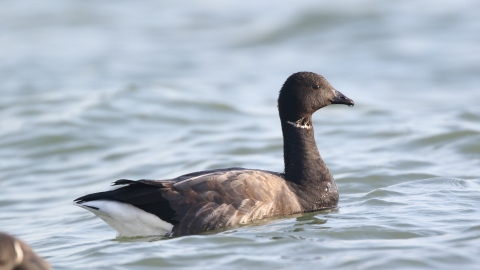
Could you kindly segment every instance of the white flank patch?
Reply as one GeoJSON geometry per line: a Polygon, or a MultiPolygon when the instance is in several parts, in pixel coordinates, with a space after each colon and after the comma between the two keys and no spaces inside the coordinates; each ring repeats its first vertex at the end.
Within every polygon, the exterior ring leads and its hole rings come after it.
{"type": "Polygon", "coordinates": [[[115,201],[101,200],[79,203],[73,203],[76,205],[91,211],[118,232],[117,237],[147,236],[158,235],[166,235],[170,233],[173,227],[172,223],[165,222],[155,215],[146,212],[132,205],[115,201]],[[89,206],[98,208],[98,210],[88,207],[89,206]]]}

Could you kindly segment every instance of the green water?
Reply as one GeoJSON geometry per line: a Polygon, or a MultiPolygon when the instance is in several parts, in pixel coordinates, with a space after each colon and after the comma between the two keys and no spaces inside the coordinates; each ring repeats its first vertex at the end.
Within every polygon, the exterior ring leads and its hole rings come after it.
{"type": "Polygon", "coordinates": [[[164,1],[120,2],[68,1],[2,1],[0,7],[0,228],[25,240],[56,269],[154,269],[158,268],[277,269],[478,269],[480,261],[480,5],[477,1],[345,1],[332,3],[325,1],[229,2],[199,1],[168,2],[164,1]],[[305,70],[323,74],[334,87],[355,101],[355,107],[331,106],[315,113],[314,123],[318,148],[337,181],[341,196],[337,210],[281,218],[208,234],[166,239],[159,237],[116,239],[114,230],[89,212],[72,205],[72,200],[85,194],[109,189],[112,181],[119,179],[165,179],[194,171],[235,166],[283,171],[282,140],[276,105],[277,94],[285,79],[292,73],[305,70]]]}

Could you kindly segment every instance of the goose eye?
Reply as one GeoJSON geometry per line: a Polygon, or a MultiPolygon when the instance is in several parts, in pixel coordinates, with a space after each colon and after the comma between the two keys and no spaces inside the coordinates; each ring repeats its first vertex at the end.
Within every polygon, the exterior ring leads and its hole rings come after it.
{"type": "Polygon", "coordinates": [[[314,89],[318,89],[321,87],[318,85],[313,85],[312,88],[314,89]]]}

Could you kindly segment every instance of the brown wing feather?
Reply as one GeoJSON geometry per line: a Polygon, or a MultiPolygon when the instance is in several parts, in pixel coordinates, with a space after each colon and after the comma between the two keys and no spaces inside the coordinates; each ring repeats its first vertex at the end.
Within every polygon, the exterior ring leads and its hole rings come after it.
{"type": "Polygon", "coordinates": [[[284,179],[275,174],[262,171],[248,170],[223,171],[197,176],[172,184],[164,184],[165,187],[162,191],[162,196],[170,202],[170,206],[175,210],[176,214],[175,220],[181,222],[173,228],[172,235],[186,235],[247,222],[257,219],[279,215],[287,215],[303,211],[295,195],[289,188],[284,179]]]}

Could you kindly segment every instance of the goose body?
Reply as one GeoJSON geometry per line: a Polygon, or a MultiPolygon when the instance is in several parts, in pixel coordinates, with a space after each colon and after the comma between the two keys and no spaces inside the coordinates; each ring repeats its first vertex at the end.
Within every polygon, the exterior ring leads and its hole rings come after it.
{"type": "Polygon", "coordinates": [[[352,101],[336,90],[320,75],[309,72],[299,72],[290,76],[281,89],[278,103],[284,141],[284,157],[285,173],[279,173],[261,170],[238,168],[230,168],[196,172],[165,180],[118,180],[112,185],[122,185],[118,189],[86,195],[75,200],[75,204],[91,211],[117,231],[119,236],[171,235],[187,235],[275,216],[282,216],[331,208],[337,205],[339,197],[338,190],[333,177],[321,158],[315,142],[311,116],[316,110],[331,104],[339,104],[354,105],[352,101]]]}
{"type": "Polygon", "coordinates": [[[51,269],[48,263],[43,259],[36,254],[27,244],[20,240],[6,233],[0,232],[0,270],[49,270],[51,269]]]}

